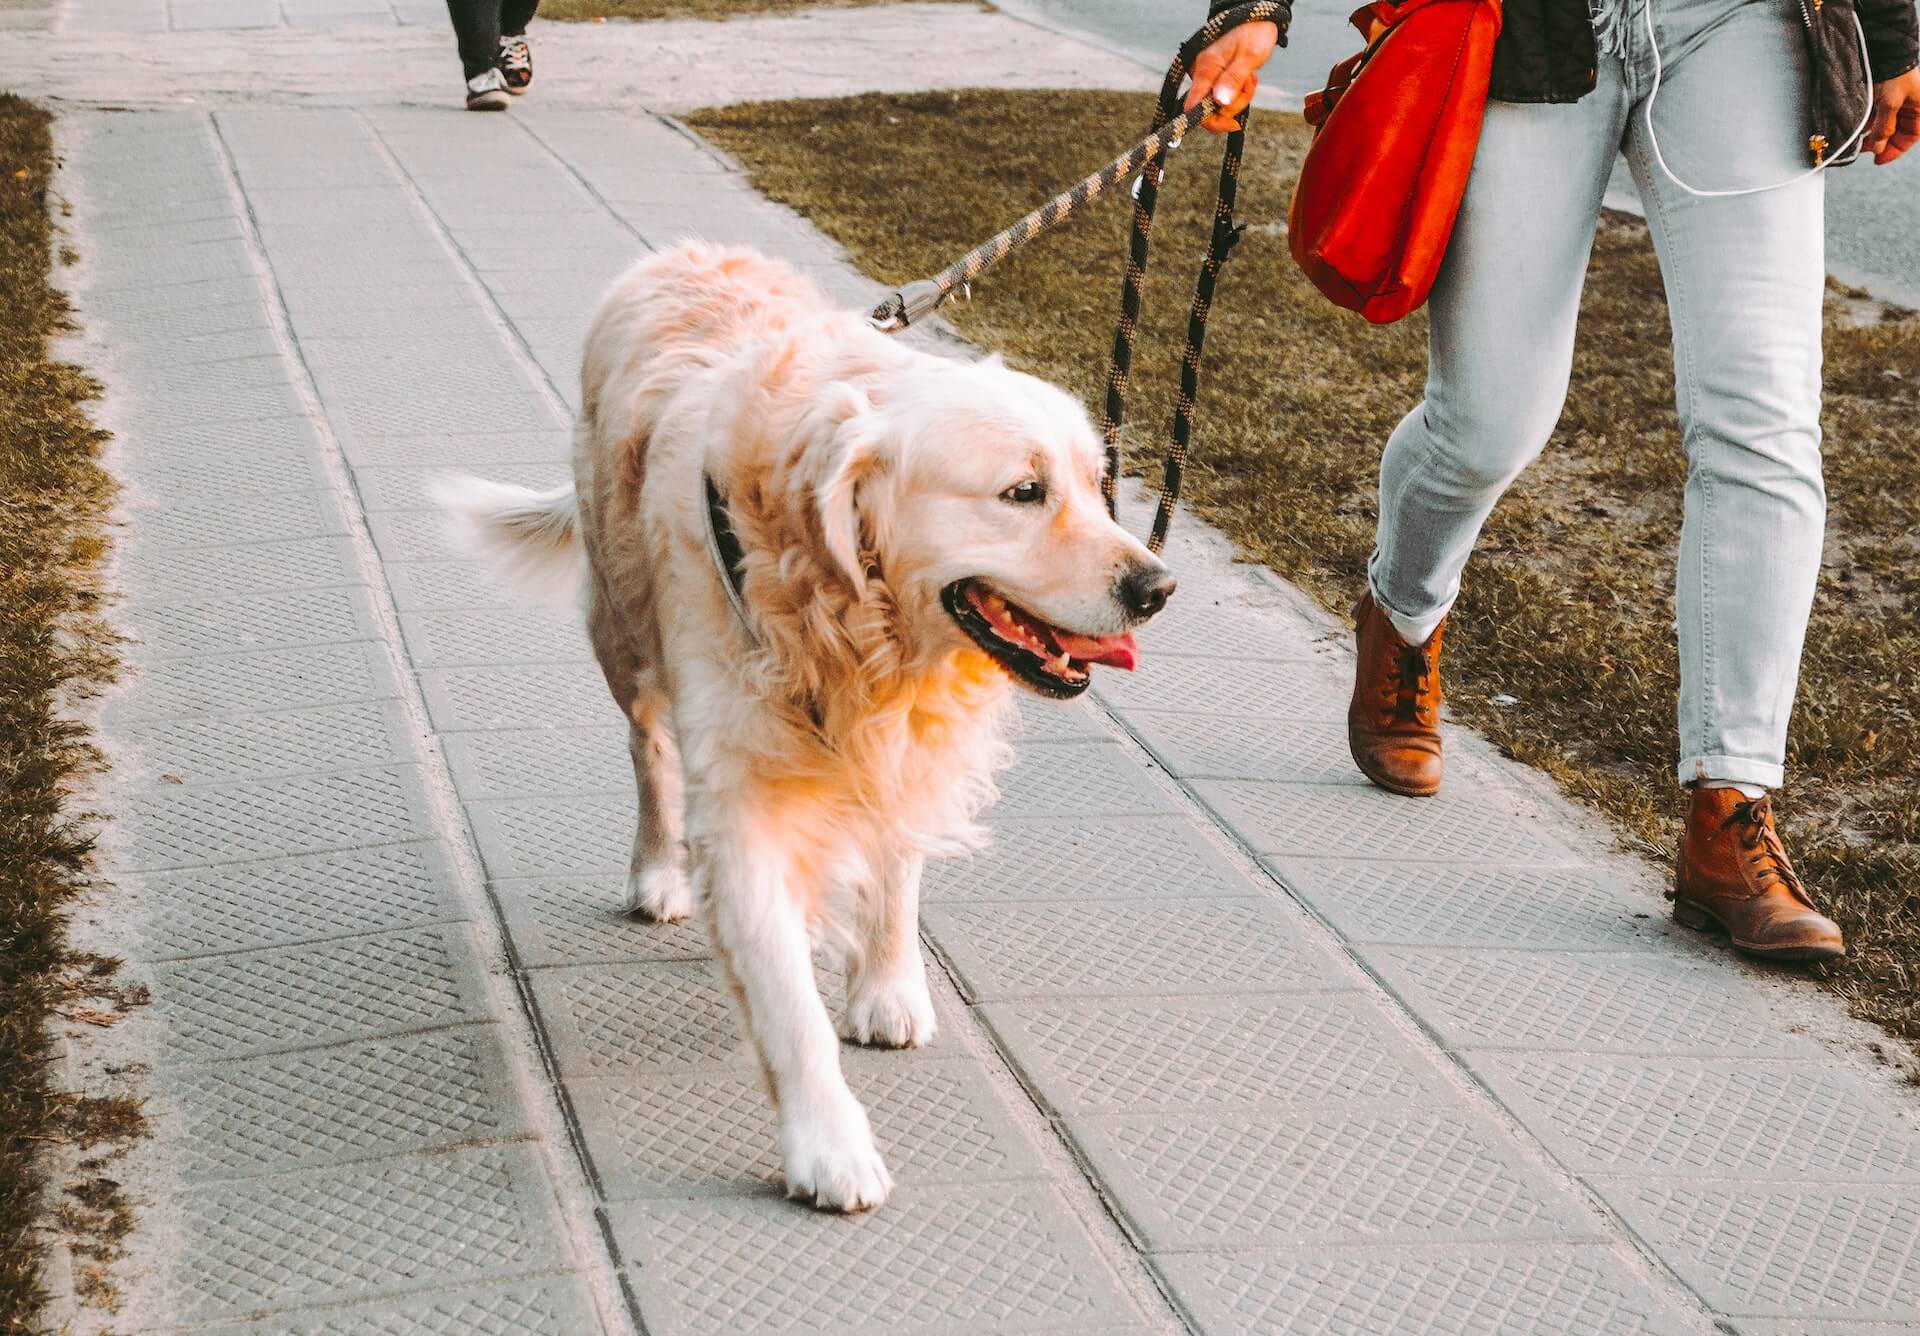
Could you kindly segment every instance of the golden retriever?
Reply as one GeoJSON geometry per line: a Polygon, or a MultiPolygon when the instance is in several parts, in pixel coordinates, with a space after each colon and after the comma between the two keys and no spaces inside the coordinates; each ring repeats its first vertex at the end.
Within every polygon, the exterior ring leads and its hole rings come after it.
{"type": "Polygon", "coordinates": [[[1102,446],[1081,405],[1059,390],[990,358],[965,364],[919,351],[832,307],[794,270],[751,251],[694,243],[644,259],[618,279],[602,302],[585,344],[572,486],[544,494],[471,479],[449,480],[439,497],[470,542],[550,583],[584,574],[588,634],[613,696],[627,718],[640,807],[627,906],[662,922],[683,918],[697,901],[724,982],[734,998],[778,1111],[780,1152],[788,1195],[845,1212],[878,1206],[893,1187],[863,1109],[848,1089],[809,957],[816,944],[844,955],[848,997],[838,1033],[857,1043],[909,1047],[932,1040],[936,1021],[917,938],[923,859],[979,846],[978,812],[995,796],[992,773],[1007,761],[1012,682],[1054,699],[1079,695],[1094,665],[1134,666],[1133,630],[1163,605],[1175,582],[1160,562],[1108,517],[1101,495],[1102,446]]]}

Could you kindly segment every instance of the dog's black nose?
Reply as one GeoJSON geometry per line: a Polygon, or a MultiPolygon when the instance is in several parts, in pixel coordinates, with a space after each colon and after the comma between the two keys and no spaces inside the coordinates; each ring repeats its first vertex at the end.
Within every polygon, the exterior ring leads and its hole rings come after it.
{"type": "Polygon", "coordinates": [[[1142,618],[1150,617],[1162,609],[1177,586],[1177,581],[1173,574],[1163,566],[1136,567],[1120,580],[1120,595],[1130,611],[1142,618]]]}

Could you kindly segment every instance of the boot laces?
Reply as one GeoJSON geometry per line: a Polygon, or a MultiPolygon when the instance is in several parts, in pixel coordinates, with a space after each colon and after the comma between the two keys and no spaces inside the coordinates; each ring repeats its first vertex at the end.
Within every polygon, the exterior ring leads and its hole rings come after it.
{"type": "Polygon", "coordinates": [[[1774,822],[1770,795],[1740,803],[1723,821],[1718,833],[1735,830],[1757,885],[1763,890],[1782,887],[1797,900],[1811,908],[1812,904],[1799,878],[1792,868],[1774,822]]]}
{"type": "Polygon", "coordinates": [[[1435,670],[1428,648],[1402,645],[1392,657],[1382,692],[1382,703],[1390,718],[1406,722],[1426,723],[1424,704],[1429,693],[1429,683],[1435,670]]]}

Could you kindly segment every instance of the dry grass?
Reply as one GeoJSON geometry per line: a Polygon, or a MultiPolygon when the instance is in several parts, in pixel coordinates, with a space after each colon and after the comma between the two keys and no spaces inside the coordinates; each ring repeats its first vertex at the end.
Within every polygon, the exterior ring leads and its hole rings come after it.
{"type": "Polygon", "coordinates": [[[893,0],[544,0],[538,16],[548,19],[589,22],[609,18],[643,21],[669,19],[724,20],[742,16],[792,12],[812,8],[850,8],[897,2],[893,0]]]}
{"type": "Polygon", "coordinates": [[[105,548],[100,524],[112,486],[95,461],[103,437],[82,409],[97,388],[79,369],[49,360],[49,340],[70,326],[66,302],[48,283],[55,238],[45,199],[53,162],[49,115],[28,102],[0,93],[0,311],[0,537],[0,884],[0,1331],[27,1331],[37,1303],[45,1231],[56,1227],[71,1238],[81,1259],[112,1252],[125,1208],[100,1156],[80,1161],[58,1202],[43,1192],[42,1151],[52,1143],[90,1151],[139,1130],[139,1110],[119,1100],[83,1099],[54,1089],[45,1077],[50,1053],[46,1021],[57,1010],[104,1017],[116,1014],[115,961],[71,955],[64,944],[62,907],[82,884],[90,839],[69,798],[99,759],[61,704],[98,686],[111,672],[111,639],[93,618],[97,603],[92,572],[105,548]]]}
{"type": "MultiPolygon", "coordinates": [[[[1604,812],[1631,846],[1668,859],[1681,806],[1670,772],[1677,745],[1671,591],[1685,466],[1675,420],[1667,317],[1655,257],[1638,220],[1609,217],[1597,243],[1568,408],[1548,453],[1504,499],[1487,528],[1449,632],[1447,668],[1454,713],[1604,812]]],[[[1920,524],[1920,318],[1854,325],[1839,299],[1829,307],[1826,428],[1831,517],[1826,562],[1808,645],[1781,809],[1802,872],[1855,944],[1852,958],[1822,976],[1857,1012],[1920,1041],[1920,524]]],[[[1226,271],[1210,334],[1188,499],[1243,549],[1343,611],[1360,588],[1372,537],[1377,457],[1390,429],[1422,392],[1425,319],[1378,330],[1326,304],[1293,269],[1279,228],[1306,135],[1297,119],[1264,114],[1252,134],[1240,215],[1253,225],[1226,271]]],[[[1134,137],[1150,120],[1148,99],[1113,94],[992,92],[751,105],[696,113],[692,123],[747,164],[761,190],[807,214],[874,275],[891,282],[926,275],[1134,137]]],[[[1108,205],[1010,261],[950,315],[964,335],[1097,402],[1115,313],[1128,210],[1108,205]]],[[[1212,199],[1215,146],[1196,144],[1176,155],[1163,196],[1129,431],[1131,448],[1151,458],[1160,449],[1189,289],[1212,199]]]]}

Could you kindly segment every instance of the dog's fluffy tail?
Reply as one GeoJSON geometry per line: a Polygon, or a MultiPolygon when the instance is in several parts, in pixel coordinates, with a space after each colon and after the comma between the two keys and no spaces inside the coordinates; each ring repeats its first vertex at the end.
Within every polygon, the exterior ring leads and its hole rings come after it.
{"type": "Polygon", "coordinates": [[[435,503],[446,513],[451,534],[457,546],[487,561],[528,597],[554,599],[576,594],[584,575],[584,552],[580,538],[576,494],[571,484],[543,492],[463,475],[453,475],[434,480],[430,490],[435,503]]]}

